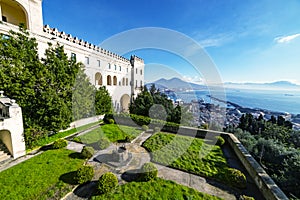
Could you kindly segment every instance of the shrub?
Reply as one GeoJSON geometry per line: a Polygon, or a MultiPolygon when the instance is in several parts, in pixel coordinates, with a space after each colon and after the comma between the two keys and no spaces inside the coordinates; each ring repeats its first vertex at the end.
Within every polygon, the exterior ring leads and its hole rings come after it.
{"type": "Polygon", "coordinates": [[[140,177],[140,181],[149,181],[155,179],[157,177],[158,171],[156,167],[153,163],[145,163],[142,167],[140,177]]]}
{"type": "Polygon", "coordinates": [[[55,141],[52,146],[54,149],[60,149],[65,147],[69,144],[68,143],[65,139],[59,139],[55,141]]]}
{"type": "Polygon", "coordinates": [[[110,124],[114,124],[115,123],[114,119],[109,119],[108,122],[110,124]]]}
{"type": "Polygon", "coordinates": [[[109,123],[109,119],[113,119],[113,114],[111,113],[107,114],[106,113],[103,119],[103,122],[107,124],[109,123]]]}
{"type": "Polygon", "coordinates": [[[92,180],[92,179],[94,175],[94,170],[92,166],[86,165],[81,167],[76,171],[76,175],[75,179],[78,184],[82,184],[92,180]]]}
{"type": "Polygon", "coordinates": [[[216,145],[220,146],[224,145],[225,141],[221,136],[216,136],[217,141],[216,144],[216,145]]]}
{"type": "Polygon", "coordinates": [[[134,137],[135,136],[130,135],[126,135],[124,141],[128,143],[132,141],[134,137]]]}
{"type": "Polygon", "coordinates": [[[235,187],[240,188],[246,188],[246,184],[247,182],[246,177],[242,172],[238,170],[233,168],[229,168],[226,174],[226,179],[228,182],[230,184],[235,187]]]}
{"type": "Polygon", "coordinates": [[[155,127],[154,130],[155,133],[160,132],[161,129],[159,127],[155,127]]]}
{"type": "Polygon", "coordinates": [[[142,125],[142,130],[144,131],[146,131],[150,128],[146,125],[142,125]]]}
{"type": "Polygon", "coordinates": [[[89,159],[93,156],[94,152],[94,148],[89,146],[84,146],[81,152],[82,157],[85,158],[89,159]]]}
{"type": "Polygon", "coordinates": [[[118,180],[116,176],[116,175],[111,172],[108,172],[102,175],[101,176],[98,181],[98,185],[97,188],[100,194],[104,194],[110,192],[115,189],[115,188],[118,184],[118,180]]]}
{"type": "Polygon", "coordinates": [[[241,195],[239,199],[242,200],[255,200],[255,198],[244,195],[242,195],[242,197],[241,195]]]}
{"type": "Polygon", "coordinates": [[[82,143],[81,138],[79,137],[75,137],[74,136],[73,141],[78,143],[82,143]]]}
{"type": "Polygon", "coordinates": [[[100,138],[100,140],[98,141],[98,145],[100,150],[107,149],[105,148],[109,147],[110,143],[110,140],[108,138],[104,137],[100,138]]]}

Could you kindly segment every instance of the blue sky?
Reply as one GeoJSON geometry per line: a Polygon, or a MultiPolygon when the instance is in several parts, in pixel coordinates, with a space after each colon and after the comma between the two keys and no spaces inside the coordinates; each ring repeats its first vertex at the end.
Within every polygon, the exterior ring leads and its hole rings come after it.
{"type": "MultiPolygon", "coordinates": [[[[281,80],[288,80],[300,84],[300,0],[250,0],[246,1],[234,0],[223,1],[219,0],[150,0],[146,1],[126,0],[91,0],[87,1],[77,0],[43,0],[43,7],[44,23],[95,44],[99,44],[111,36],[130,29],[146,27],[159,27],[171,29],[182,33],[198,42],[208,54],[215,64],[223,81],[228,82],[271,82],[281,80]]],[[[146,50],[133,52],[145,60],[146,66],[146,81],[151,81],[162,77],[169,78],[177,75],[183,79],[201,83],[203,76],[195,71],[186,61],[170,53],[157,50],[146,50]]]]}

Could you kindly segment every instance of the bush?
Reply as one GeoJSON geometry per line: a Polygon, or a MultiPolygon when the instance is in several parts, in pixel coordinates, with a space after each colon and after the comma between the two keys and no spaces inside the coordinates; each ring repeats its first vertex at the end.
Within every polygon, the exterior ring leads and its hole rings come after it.
{"type": "Polygon", "coordinates": [[[108,124],[114,124],[115,123],[114,119],[109,119],[108,122],[108,124]]]}
{"type": "Polygon", "coordinates": [[[142,125],[142,130],[144,131],[146,131],[150,128],[146,125],[142,125]]]}
{"type": "Polygon", "coordinates": [[[93,156],[94,152],[94,148],[89,146],[84,146],[81,152],[82,157],[85,158],[89,159],[93,156]]]}
{"type": "Polygon", "coordinates": [[[228,183],[235,187],[240,188],[246,188],[246,184],[247,182],[246,177],[242,172],[238,170],[233,168],[229,168],[226,174],[226,179],[228,183]]]}
{"type": "Polygon", "coordinates": [[[155,179],[157,177],[158,171],[156,167],[153,163],[145,163],[142,167],[140,177],[140,181],[149,181],[155,179]]]}
{"type": "Polygon", "coordinates": [[[255,198],[244,195],[242,195],[242,197],[241,195],[239,199],[242,200],[255,200],[255,198]]]}
{"type": "Polygon", "coordinates": [[[78,184],[82,184],[92,180],[92,179],[94,175],[94,170],[92,166],[86,165],[81,167],[76,171],[76,175],[75,179],[78,184]]]}
{"type": "Polygon", "coordinates": [[[75,137],[74,136],[73,141],[77,143],[82,143],[81,138],[79,137],[75,137]]]}
{"type": "Polygon", "coordinates": [[[97,188],[100,194],[104,194],[110,192],[115,189],[115,188],[118,184],[118,180],[116,176],[116,175],[111,172],[108,172],[102,175],[101,176],[98,181],[98,185],[97,188]]]}
{"type": "Polygon", "coordinates": [[[126,135],[124,141],[127,143],[131,142],[133,140],[134,136],[130,135],[126,135]]]}
{"type": "Polygon", "coordinates": [[[54,149],[60,149],[65,147],[69,144],[68,143],[65,139],[59,139],[55,141],[52,146],[54,149]]]}
{"type": "Polygon", "coordinates": [[[109,119],[113,119],[113,114],[111,113],[107,114],[106,113],[103,119],[103,122],[107,124],[109,123],[109,119]]]}
{"type": "Polygon", "coordinates": [[[220,146],[224,145],[225,141],[221,136],[216,136],[217,141],[216,144],[216,145],[220,146]]]}
{"type": "Polygon", "coordinates": [[[100,150],[107,149],[105,148],[109,147],[110,143],[110,140],[108,138],[104,137],[100,138],[100,140],[98,141],[98,145],[100,149],[100,150]]]}

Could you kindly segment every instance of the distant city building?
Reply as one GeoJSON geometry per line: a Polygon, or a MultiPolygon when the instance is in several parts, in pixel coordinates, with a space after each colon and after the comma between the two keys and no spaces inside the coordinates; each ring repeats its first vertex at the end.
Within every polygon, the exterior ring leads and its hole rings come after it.
{"type": "Polygon", "coordinates": [[[0,31],[2,33],[8,33],[9,30],[17,31],[19,24],[23,23],[28,30],[31,36],[36,38],[38,43],[38,52],[40,57],[44,56],[45,51],[48,47],[49,42],[55,45],[57,43],[64,46],[65,52],[69,57],[77,60],[85,65],[85,72],[91,80],[89,81],[97,87],[106,86],[112,98],[114,108],[116,112],[128,111],[128,107],[131,99],[137,96],[144,84],[144,61],[136,56],[132,56],[128,59],[90,43],[66,33],[58,31],[56,28],[52,28],[47,25],[43,26],[42,4],[42,0],[0,0],[0,12],[1,16],[0,31]]]}

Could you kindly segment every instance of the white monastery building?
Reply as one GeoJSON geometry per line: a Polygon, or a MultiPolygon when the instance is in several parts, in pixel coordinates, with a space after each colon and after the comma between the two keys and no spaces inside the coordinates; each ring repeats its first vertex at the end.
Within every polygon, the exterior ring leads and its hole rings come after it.
{"type": "MultiPolygon", "coordinates": [[[[70,58],[76,58],[76,62],[82,62],[85,67],[85,73],[89,76],[90,82],[98,88],[101,86],[106,86],[112,98],[112,103],[116,112],[127,112],[131,99],[137,96],[144,84],[144,61],[136,56],[132,56],[128,59],[90,43],[66,33],[62,32],[43,24],[42,4],[42,0],[0,0],[0,33],[7,33],[11,30],[18,31],[21,23],[25,25],[31,37],[37,38],[38,46],[38,52],[40,57],[44,56],[45,51],[48,47],[48,43],[55,45],[58,43],[64,46],[65,52],[70,58]]],[[[0,138],[7,148],[10,154],[15,158],[19,157],[25,154],[25,146],[23,136],[20,138],[14,134],[21,131],[16,130],[12,130],[4,124],[13,125],[9,121],[14,121],[12,118],[20,119],[21,110],[15,102],[11,103],[2,95],[0,111],[9,113],[13,112],[15,115],[8,115],[0,119],[0,138]],[[18,113],[12,110],[18,110],[18,113]]],[[[1,150],[0,152],[0,163],[1,161],[1,150]]]]}
{"type": "Polygon", "coordinates": [[[5,33],[11,30],[17,31],[20,23],[24,23],[31,36],[36,38],[38,43],[38,54],[42,57],[48,47],[49,42],[54,44],[58,43],[64,46],[65,52],[71,58],[76,58],[76,61],[81,62],[85,65],[85,72],[90,79],[91,83],[97,87],[106,86],[112,98],[115,111],[118,112],[128,111],[128,106],[130,102],[130,99],[136,97],[144,83],[144,61],[136,56],[132,56],[128,59],[90,43],[66,33],[58,31],[56,28],[52,28],[47,25],[43,25],[42,4],[42,0],[0,0],[0,11],[2,23],[0,25],[0,32],[5,33]]]}

